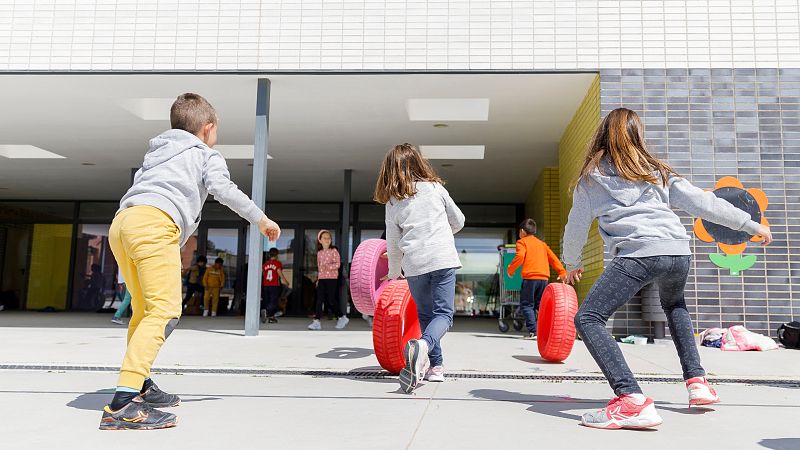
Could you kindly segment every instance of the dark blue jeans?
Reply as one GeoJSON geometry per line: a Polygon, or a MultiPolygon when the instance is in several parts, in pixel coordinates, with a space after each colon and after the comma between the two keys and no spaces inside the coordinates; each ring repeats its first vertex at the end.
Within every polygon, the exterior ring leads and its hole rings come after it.
{"type": "Polygon", "coordinates": [[[407,277],[409,288],[416,304],[418,316],[423,333],[421,338],[428,343],[430,363],[431,367],[443,365],[443,359],[440,340],[453,325],[455,286],[455,268],[438,270],[417,276],[407,277]]]}
{"type": "Polygon", "coordinates": [[[666,314],[671,335],[676,347],[683,371],[684,380],[705,375],[694,339],[692,324],[684,299],[684,290],[691,261],[691,256],[657,256],[638,258],[615,258],[594,284],[575,317],[576,328],[590,353],[600,367],[617,396],[642,392],[623,356],[619,346],[606,329],[607,320],[614,312],[625,304],[646,285],[654,282],[658,284],[661,305],[666,314]]]}
{"type": "Polygon", "coordinates": [[[530,333],[537,334],[537,316],[544,290],[548,284],[547,280],[527,280],[523,280],[520,295],[520,309],[525,319],[526,326],[530,333]]]}

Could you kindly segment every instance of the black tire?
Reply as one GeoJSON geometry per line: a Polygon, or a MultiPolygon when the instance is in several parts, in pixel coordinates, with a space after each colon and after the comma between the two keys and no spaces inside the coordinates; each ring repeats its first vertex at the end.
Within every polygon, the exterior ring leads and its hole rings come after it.
{"type": "Polygon", "coordinates": [[[498,322],[498,327],[500,332],[505,333],[509,330],[509,328],[508,324],[506,324],[504,320],[499,319],[498,322]]]}
{"type": "Polygon", "coordinates": [[[514,330],[519,331],[521,331],[524,325],[524,324],[522,321],[518,320],[513,320],[513,326],[514,330]]]}

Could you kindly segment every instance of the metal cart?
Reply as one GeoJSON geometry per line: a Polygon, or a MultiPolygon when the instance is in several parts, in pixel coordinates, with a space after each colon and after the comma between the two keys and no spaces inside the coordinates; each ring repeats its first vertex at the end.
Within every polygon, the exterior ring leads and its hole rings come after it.
{"type": "Polygon", "coordinates": [[[517,270],[513,276],[509,277],[507,271],[508,267],[515,257],[516,249],[514,244],[511,244],[498,247],[499,257],[499,263],[498,267],[499,275],[499,290],[498,299],[499,313],[498,326],[500,331],[504,333],[509,330],[508,320],[511,320],[513,326],[516,331],[520,331],[524,325],[524,321],[519,307],[520,303],[520,293],[522,282],[521,270],[517,270]]]}

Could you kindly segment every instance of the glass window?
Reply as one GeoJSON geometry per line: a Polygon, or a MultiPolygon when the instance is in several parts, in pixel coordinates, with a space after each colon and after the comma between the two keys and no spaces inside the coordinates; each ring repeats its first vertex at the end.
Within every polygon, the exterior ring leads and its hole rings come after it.
{"type": "Polygon", "coordinates": [[[234,297],[235,288],[238,276],[237,265],[239,229],[235,228],[209,228],[208,231],[206,250],[207,263],[209,267],[215,263],[216,258],[223,258],[223,268],[225,276],[225,282],[220,294],[220,306],[225,300],[232,301],[234,297]]]}
{"type": "Polygon", "coordinates": [[[374,203],[376,204],[358,204],[358,214],[359,222],[379,222],[381,223],[385,221],[385,205],[374,203]]]}
{"type": "Polygon", "coordinates": [[[14,309],[23,308],[27,292],[27,286],[30,254],[29,255],[33,225],[27,224],[2,224],[0,228],[0,304],[4,305],[4,309],[14,309]]]}
{"type": "Polygon", "coordinates": [[[497,281],[499,259],[498,246],[505,244],[510,228],[481,228],[467,227],[455,235],[455,243],[463,267],[457,271],[455,306],[456,313],[462,315],[493,315],[496,306],[489,295],[497,281]]]}
{"type": "Polygon", "coordinates": [[[340,218],[340,205],[336,203],[320,203],[298,204],[273,203],[267,205],[267,215],[280,224],[283,221],[303,221],[326,222],[338,222],[340,218]]]}
{"type": "Polygon", "coordinates": [[[67,222],[72,223],[73,220],[74,202],[10,202],[0,202],[0,221],[19,222],[67,222]]]}
{"type": "Polygon", "coordinates": [[[96,223],[111,223],[119,207],[119,202],[81,202],[79,206],[79,222],[96,223]]]}
{"type": "Polygon", "coordinates": [[[74,271],[73,275],[72,310],[96,311],[104,307],[111,307],[115,299],[115,291],[118,274],[118,268],[108,242],[109,224],[81,224],[78,229],[74,271]]]}
{"type": "Polygon", "coordinates": [[[466,223],[470,225],[481,224],[487,225],[494,224],[515,224],[517,221],[516,212],[517,209],[515,205],[468,205],[459,205],[459,207],[466,218],[466,223]]]}

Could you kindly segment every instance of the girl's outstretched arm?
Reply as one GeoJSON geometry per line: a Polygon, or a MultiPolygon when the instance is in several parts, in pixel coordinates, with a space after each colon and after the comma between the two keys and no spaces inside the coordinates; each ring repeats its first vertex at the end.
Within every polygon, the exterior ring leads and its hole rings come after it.
{"type": "Polygon", "coordinates": [[[751,235],[760,235],[761,225],[753,221],[749,213],[735,207],[727,201],[718,197],[712,192],[698,188],[682,177],[674,177],[669,180],[669,197],[670,205],[686,211],[692,215],[737,231],[744,231],[751,235]]]}
{"type": "Polygon", "coordinates": [[[588,232],[594,217],[592,213],[590,198],[586,190],[579,183],[573,193],[573,204],[569,214],[568,221],[565,227],[562,246],[562,259],[565,265],[566,271],[572,272],[582,267],[582,254],[583,248],[587,240],[588,232]]]}

